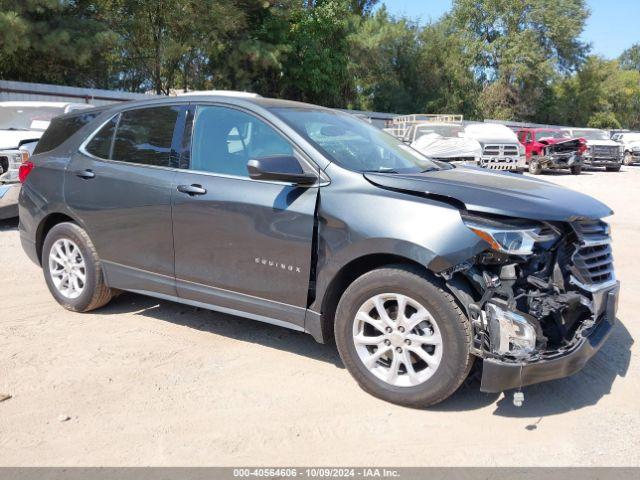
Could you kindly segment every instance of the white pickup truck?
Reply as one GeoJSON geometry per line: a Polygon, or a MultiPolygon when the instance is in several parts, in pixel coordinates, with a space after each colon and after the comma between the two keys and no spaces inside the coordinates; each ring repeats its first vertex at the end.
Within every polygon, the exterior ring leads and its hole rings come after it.
{"type": "Polygon", "coordinates": [[[624,156],[623,161],[624,165],[632,165],[635,163],[640,163],[640,132],[624,132],[620,133],[617,133],[612,139],[619,143],[622,147],[624,156]]]}
{"type": "Polygon", "coordinates": [[[52,118],[76,110],[92,108],[92,105],[78,103],[58,102],[26,102],[0,102],[0,220],[17,216],[17,202],[20,185],[18,177],[18,172],[20,165],[28,160],[40,138],[49,125],[52,118]]]}

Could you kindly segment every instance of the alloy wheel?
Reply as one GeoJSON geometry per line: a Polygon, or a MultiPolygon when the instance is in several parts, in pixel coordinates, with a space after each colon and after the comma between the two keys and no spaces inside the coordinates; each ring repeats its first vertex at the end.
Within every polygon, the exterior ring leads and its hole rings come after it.
{"type": "Polygon", "coordinates": [[[49,265],[49,272],[52,282],[59,293],[65,297],[71,299],[75,299],[81,295],[86,285],[86,265],[81,251],[75,242],[66,238],[62,238],[55,241],[51,247],[48,261],[49,265]]]}
{"type": "Polygon", "coordinates": [[[353,323],[353,341],[358,355],[363,364],[371,373],[384,382],[397,387],[410,387],[422,384],[433,376],[441,362],[443,347],[442,337],[436,321],[429,311],[417,301],[405,295],[390,293],[376,295],[369,299],[359,308],[353,323]]]}

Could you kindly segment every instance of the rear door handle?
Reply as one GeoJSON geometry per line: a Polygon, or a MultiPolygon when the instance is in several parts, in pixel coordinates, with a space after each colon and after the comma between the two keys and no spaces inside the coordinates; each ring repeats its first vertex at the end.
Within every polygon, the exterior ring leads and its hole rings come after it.
{"type": "Polygon", "coordinates": [[[91,179],[95,178],[95,174],[92,170],[88,169],[85,170],[77,172],[76,173],[77,176],[84,179],[91,179]]]}
{"type": "Polygon", "coordinates": [[[177,190],[182,193],[185,193],[191,196],[198,195],[203,195],[207,193],[207,190],[200,185],[196,184],[190,185],[178,185],[177,190]]]}

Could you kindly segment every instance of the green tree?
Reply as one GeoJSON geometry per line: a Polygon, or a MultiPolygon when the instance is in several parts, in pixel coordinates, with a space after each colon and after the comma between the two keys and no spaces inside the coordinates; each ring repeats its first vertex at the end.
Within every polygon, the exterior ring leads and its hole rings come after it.
{"type": "Polygon", "coordinates": [[[311,8],[292,8],[287,39],[289,51],[283,62],[281,84],[282,97],[308,102],[317,103],[331,107],[345,107],[353,96],[353,85],[348,71],[349,53],[348,37],[352,27],[351,14],[348,3],[341,0],[326,0],[311,8]]]}
{"type": "Polygon", "coordinates": [[[617,61],[609,60],[596,56],[590,56],[579,71],[557,83],[555,90],[556,108],[554,117],[558,123],[580,126],[591,124],[621,125],[622,127],[635,129],[640,127],[640,72],[633,70],[623,70],[617,61]]]}
{"type": "Polygon", "coordinates": [[[168,93],[172,88],[189,85],[189,77],[194,74],[191,67],[205,61],[202,57],[211,46],[223,41],[228,33],[243,26],[244,16],[231,0],[105,0],[108,26],[119,35],[117,71],[122,73],[130,89],[139,90],[151,89],[156,93],[168,93]],[[137,85],[127,77],[139,79],[141,84],[137,85]]]}
{"type": "Polygon", "coordinates": [[[622,127],[620,123],[613,112],[607,111],[602,111],[594,113],[587,123],[587,126],[592,128],[607,129],[618,129],[622,127]]]}
{"type": "Polygon", "coordinates": [[[108,86],[103,75],[108,52],[118,39],[101,20],[99,9],[94,2],[83,0],[58,1],[54,0],[0,0],[0,77],[14,80],[82,86],[108,86]]]}
{"type": "Polygon", "coordinates": [[[487,117],[529,119],[536,119],[538,109],[556,75],[570,73],[581,65],[588,48],[579,38],[589,14],[583,0],[455,0],[451,16],[454,25],[467,53],[473,60],[475,77],[485,85],[480,100],[482,113],[487,117]]]}
{"type": "Polygon", "coordinates": [[[640,71],[640,43],[634,43],[631,47],[627,49],[620,55],[619,59],[620,65],[623,69],[630,70],[635,70],[640,71]]]}

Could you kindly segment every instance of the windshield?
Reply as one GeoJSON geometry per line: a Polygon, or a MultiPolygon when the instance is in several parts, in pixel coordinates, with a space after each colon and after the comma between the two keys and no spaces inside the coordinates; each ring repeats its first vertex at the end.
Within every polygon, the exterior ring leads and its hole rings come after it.
{"type": "Polygon", "coordinates": [[[302,107],[298,108],[272,108],[273,113],[281,118],[331,160],[348,169],[362,172],[367,171],[398,173],[413,173],[431,170],[441,170],[440,166],[394,137],[346,113],[302,107]]]}
{"type": "Polygon", "coordinates": [[[536,132],[536,139],[552,138],[557,139],[569,138],[568,132],[560,130],[541,130],[536,132]]]}
{"type": "Polygon", "coordinates": [[[588,140],[610,140],[609,135],[605,131],[601,130],[576,129],[575,129],[573,132],[574,137],[584,138],[588,140]]]}
{"type": "Polygon", "coordinates": [[[443,137],[459,137],[459,133],[463,133],[463,127],[456,125],[421,125],[417,127],[417,133],[416,137],[423,135],[435,133],[443,137]]]}
{"type": "Polygon", "coordinates": [[[633,133],[629,134],[624,134],[620,136],[620,139],[627,142],[635,142],[640,141],[640,133],[633,133]]]}
{"type": "Polygon", "coordinates": [[[42,107],[20,106],[0,106],[0,130],[35,130],[42,131],[46,130],[49,125],[51,119],[64,113],[64,108],[60,107],[42,107]]]}

